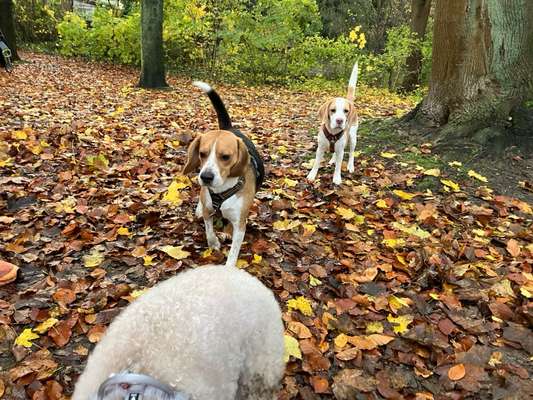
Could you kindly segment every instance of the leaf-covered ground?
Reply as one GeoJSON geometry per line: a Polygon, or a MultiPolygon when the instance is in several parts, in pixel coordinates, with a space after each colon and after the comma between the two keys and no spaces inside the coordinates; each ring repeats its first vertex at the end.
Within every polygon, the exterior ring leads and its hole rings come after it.
{"type": "MultiPolygon", "coordinates": [[[[365,150],[373,131],[369,123],[359,138],[356,172],[351,176],[343,169],[344,184],[338,189],[331,185],[331,168],[324,168],[314,185],[304,180],[315,148],[316,110],[326,96],[280,89],[219,86],[236,124],[251,136],[264,156],[269,175],[251,214],[239,264],[273,289],[283,309],[289,358],[280,399],[525,399],[533,393],[533,331],[533,238],[531,205],[490,191],[476,171],[464,171],[464,181],[445,175],[445,171],[421,161],[431,154],[431,146],[406,143],[402,151],[392,151],[384,141],[373,153],[365,150]]],[[[148,287],[188,267],[224,261],[224,253],[207,251],[203,223],[193,216],[199,186],[179,174],[188,143],[195,134],[217,126],[209,101],[184,79],[170,78],[172,90],[151,92],[134,88],[138,73],[131,69],[24,53],[25,60],[12,75],[0,74],[0,259],[20,266],[18,281],[0,287],[0,398],[62,399],[69,395],[89,352],[115,316],[148,287]]],[[[391,116],[408,110],[412,104],[364,90],[356,101],[363,118],[391,116]]],[[[226,252],[229,246],[228,229],[224,230],[226,252]]],[[[458,162],[448,167],[460,170],[458,162]]]]}

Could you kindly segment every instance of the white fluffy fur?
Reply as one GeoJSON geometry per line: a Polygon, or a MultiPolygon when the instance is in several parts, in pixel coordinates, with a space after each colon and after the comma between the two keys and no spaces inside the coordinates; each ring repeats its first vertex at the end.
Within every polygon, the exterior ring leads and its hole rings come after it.
{"type": "Polygon", "coordinates": [[[125,370],[148,375],[189,395],[195,400],[274,399],[284,370],[283,355],[284,351],[283,328],[280,309],[272,293],[259,280],[242,270],[220,266],[207,266],[184,272],[157,285],[132,303],[113,321],[104,337],[91,354],[85,370],[78,380],[72,400],[87,400],[96,393],[101,383],[112,374],[125,370]]]}
{"type": "Polygon", "coordinates": [[[207,93],[211,91],[212,89],[212,87],[208,84],[204,82],[200,81],[193,81],[193,85],[199,88],[204,92],[207,93]]]}

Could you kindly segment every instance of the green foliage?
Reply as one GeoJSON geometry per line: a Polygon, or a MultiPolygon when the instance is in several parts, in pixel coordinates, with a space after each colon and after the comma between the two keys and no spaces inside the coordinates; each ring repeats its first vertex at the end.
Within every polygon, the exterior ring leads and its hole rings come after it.
{"type": "Polygon", "coordinates": [[[33,43],[40,42],[52,41],[57,39],[57,32],[56,25],[62,18],[64,13],[61,4],[61,0],[50,0],[46,2],[25,0],[15,0],[14,4],[16,31],[20,42],[29,42],[33,43]]]}
{"type": "MultiPolygon", "coordinates": [[[[417,46],[421,46],[424,57],[431,57],[431,37],[421,44],[415,39],[406,25],[391,28],[388,32],[384,50],[380,55],[366,51],[366,36],[361,26],[355,26],[347,33],[333,39],[322,37],[320,33],[322,28],[319,11],[315,0],[260,0],[245,2],[241,0],[165,0],[163,36],[167,66],[188,73],[193,70],[196,77],[206,75],[235,82],[288,84],[293,85],[309,81],[313,85],[321,84],[326,80],[345,83],[356,60],[360,60],[360,82],[394,89],[404,73],[407,56],[417,46]]],[[[98,8],[93,17],[92,26],[88,27],[83,18],[68,13],[58,26],[61,53],[68,56],[77,55],[129,64],[140,65],[140,12],[137,3],[132,0],[127,15],[117,18],[115,10],[98,8]]]]}

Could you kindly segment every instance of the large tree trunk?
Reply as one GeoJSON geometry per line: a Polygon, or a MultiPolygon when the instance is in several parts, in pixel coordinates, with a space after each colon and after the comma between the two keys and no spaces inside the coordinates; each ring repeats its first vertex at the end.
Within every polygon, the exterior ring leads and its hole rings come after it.
{"type": "Polygon", "coordinates": [[[517,130],[531,142],[533,138],[533,129],[520,130],[521,120],[512,117],[524,114],[519,112],[527,99],[533,99],[533,0],[436,0],[432,69],[429,93],[411,114],[411,118],[428,126],[439,127],[435,134],[437,146],[446,147],[472,147],[478,150],[502,139],[515,139],[517,130]]]}
{"type": "Polygon", "coordinates": [[[162,34],[163,18],[163,0],[141,0],[141,34],[142,38],[141,55],[141,74],[139,86],[146,88],[160,88],[168,86],[165,79],[165,71],[162,34]]]}
{"type": "MultiPolygon", "coordinates": [[[[417,39],[421,40],[425,37],[428,19],[431,7],[431,0],[411,0],[411,29],[417,39]]],[[[422,64],[422,54],[420,49],[418,46],[407,59],[407,73],[402,86],[402,89],[406,91],[413,91],[420,83],[420,76],[422,64]]]]}
{"type": "Polygon", "coordinates": [[[7,43],[11,50],[12,54],[12,58],[15,60],[19,59],[17,52],[16,38],[14,21],[13,4],[12,0],[0,0],[0,29],[5,36],[7,43]]]}

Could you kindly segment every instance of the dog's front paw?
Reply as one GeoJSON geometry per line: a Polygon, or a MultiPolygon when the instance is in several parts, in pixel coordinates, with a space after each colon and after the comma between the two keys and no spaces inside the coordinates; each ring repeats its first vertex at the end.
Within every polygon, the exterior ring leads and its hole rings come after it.
{"type": "Polygon", "coordinates": [[[307,175],[307,180],[312,181],[314,181],[316,178],[317,173],[312,171],[307,175]]]}
{"type": "Polygon", "coordinates": [[[333,183],[336,185],[341,185],[342,181],[342,180],[341,176],[334,176],[333,179],[333,183]]]}
{"type": "Polygon", "coordinates": [[[209,248],[211,248],[215,250],[219,250],[221,246],[219,239],[215,236],[213,237],[209,237],[207,240],[209,248]]]}

